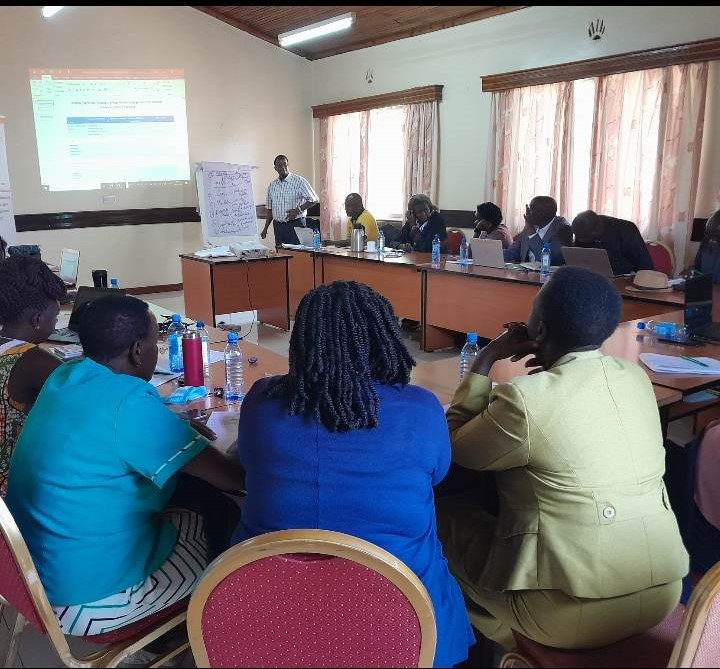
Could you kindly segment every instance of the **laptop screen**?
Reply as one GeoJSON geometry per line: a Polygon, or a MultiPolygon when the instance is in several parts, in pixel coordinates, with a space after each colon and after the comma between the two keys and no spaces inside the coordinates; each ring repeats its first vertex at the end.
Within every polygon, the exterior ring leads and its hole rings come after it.
{"type": "Polygon", "coordinates": [[[79,265],[79,251],[68,249],[63,249],[60,261],[59,276],[64,282],[74,284],[77,282],[77,278],[79,265]]]}
{"type": "Polygon", "coordinates": [[[685,323],[691,333],[698,328],[712,322],[713,283],[711,275],[703,275],[698,277],[687,279],[685,283],[685,306],[684,313],[685,323]]]}
{"type": "Polygon", "coordinates": [[[77,332],[80,318],[83,310],[83,306],[101,297],[108,295],[126,295],[126,290],[122,289],[87,287],[79,287],[77,295],[73,307],[68,327],[77,332]]]}

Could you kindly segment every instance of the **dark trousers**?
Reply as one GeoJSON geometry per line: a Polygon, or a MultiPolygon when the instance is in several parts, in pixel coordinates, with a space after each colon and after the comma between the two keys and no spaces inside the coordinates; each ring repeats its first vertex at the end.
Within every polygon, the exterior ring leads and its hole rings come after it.
{"type": "Polygon", "coordinates": [[[212,561],[229,547],[231,537],[240,518],[240,510],[238,506],[232,499],[210,484],[203,480],[188,474],[180,473],[178,479],[176,489],[168,503],[168,507],[179,507],[196,513],[202,517],[208,546],[208,562],[212,561]]]}

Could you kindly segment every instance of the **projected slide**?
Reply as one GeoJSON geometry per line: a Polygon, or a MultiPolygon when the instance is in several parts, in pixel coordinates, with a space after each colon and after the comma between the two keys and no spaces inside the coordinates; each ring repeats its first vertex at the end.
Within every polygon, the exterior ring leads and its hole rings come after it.
{"type": "Polygon", "coordinates": [[[65,69],[30,69],[30,78],[42,188],[49,191],[108,189],[122,189],[149,185],[186,182],[190,179],[185,94],[184,70],[173,69],[125,70],[65,69]]]}

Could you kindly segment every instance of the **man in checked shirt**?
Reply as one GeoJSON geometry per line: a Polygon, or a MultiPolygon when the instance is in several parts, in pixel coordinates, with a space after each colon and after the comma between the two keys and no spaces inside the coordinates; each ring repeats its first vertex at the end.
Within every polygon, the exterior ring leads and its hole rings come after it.
{"type": "Polygon", "coordinates": [[[261,237],[265,240],[271,220],[273,223],[276,248],[283,244],[299,244],[299,240],[295,231],[294,227],[307,227],[305,216],[306,210],[318,203],[319,199],[316,193],[305,178],[290,172],[288,166],[288,157],[279,154],[274,161],[274,167],[279,177],[269,184],[267,194],[266,207],[270,210],[261,237]]]}

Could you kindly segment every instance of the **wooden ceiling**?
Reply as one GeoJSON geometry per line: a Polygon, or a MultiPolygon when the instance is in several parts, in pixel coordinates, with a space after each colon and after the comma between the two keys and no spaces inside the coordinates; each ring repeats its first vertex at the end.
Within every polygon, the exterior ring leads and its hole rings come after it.
{"type": "Polygon", "coordinates": [[[196,9],[278,46],[278,35],[296,29],[350,12],[355,13],[355,22],[349,30],[299,44],[288,50],[310,60],[314,60],[488,18],[524,8],[520,6],[195,6],[196,9]]]}

